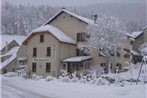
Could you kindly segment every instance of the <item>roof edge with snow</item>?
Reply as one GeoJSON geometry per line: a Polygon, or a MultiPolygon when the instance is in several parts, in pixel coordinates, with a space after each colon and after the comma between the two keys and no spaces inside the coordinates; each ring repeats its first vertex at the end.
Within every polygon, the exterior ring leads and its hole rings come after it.
{"type": "Polygon", "coordinates": [[[29,34],[27,38],[24,40],[23,45],[27,44],[26,41],[27,43],[30,38],[31,40],[31,37],[35,34],[41,33],[41,34],[45,33],[49,33],[54,36],[57,40],[64,43],[76,45],[76,42],[63,32],[57,28],[51,25],[43,25],[45,26],[41,26],[33,30],[32,30],[31,34],[29,34]]]}
{"type": "Polygon", "coordinates": [[[64,13],[66,13],[70,15],[83,22],[87,24],[94,23],[94,21],[85,17],[75,14],[65,9],[61,9],[61,10],[47,21],[44,25],[45,25],[49,24],[61,14],[64,13]]]}

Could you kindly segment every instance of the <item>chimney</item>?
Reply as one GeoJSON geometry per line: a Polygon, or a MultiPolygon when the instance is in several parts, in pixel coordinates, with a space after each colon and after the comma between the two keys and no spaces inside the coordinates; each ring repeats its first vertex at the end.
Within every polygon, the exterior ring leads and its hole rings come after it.
{"type": "Polygon", "coordinates": [[[96,24],[96,21],[98,17],[97,15],[93,15],[93,20],[96,24]]]}

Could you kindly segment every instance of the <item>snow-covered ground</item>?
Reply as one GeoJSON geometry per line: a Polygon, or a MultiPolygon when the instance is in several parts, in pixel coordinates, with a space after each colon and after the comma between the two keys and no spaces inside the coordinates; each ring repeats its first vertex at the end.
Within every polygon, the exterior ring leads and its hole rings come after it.
{"type": "Polygon", "coordinates": [[[27,79],[26,81],[24,78],[15,76],[16,77],[10,77],[2,76],[2,97],[0,98],[147,98],[147,93],[146,89],[147,85],[142,84],[134,85],[136,84],[130,85],[125,85],[124,87],[113,85],[107,85],[103,86],[91,84],[77,83],[72,83],[62,82],[58,80],[50,81],[46,81],[45,79],[37,80],[27,79]]]}

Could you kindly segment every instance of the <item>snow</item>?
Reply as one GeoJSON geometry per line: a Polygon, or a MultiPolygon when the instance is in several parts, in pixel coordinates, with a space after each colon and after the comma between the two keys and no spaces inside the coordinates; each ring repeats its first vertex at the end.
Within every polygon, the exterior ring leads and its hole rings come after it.
{"type": "Polygon", "coordinates": [[[5,61],[0,63],[0,69],[1,69],[6,66],[12,61],[16,58],[17,54],[16,54],[19,48],[20,47],[15,47],[13,48],[9,51],[7,51],[9,52],[5,54],[7,55],[11,55],[11,57],[6,60],[5,61]]]}
{"type": "Polygon", "coordinates": [[[9,72],[3,75],[7,77],[12,77],[17,76],[17,73],[13,72],[9,72]]]}
{"type": "Polygon", "coordinates": [[[141,54],[143,55],[147,55],[147,47],[145,47],[141,49],[141,54]]]}
{"type": "Polygon", "coordinates": [[[132,34],[133,38],[137,38],[139,36],[143,33],[143,31],[139,31],[137,32],[133,32],[132,34]]]}
{"type": "Polygon", "coordinates": [[[32,31],[33,33],[37,32],[48,31],[58,39],[60,40],[58,41],[69,43],[76,44],[76,42],[64,33],[62,31],[55,27],[50,25],[44,25],[46,26],[42,26],[32,31]]]}
{"type": "Polygon", "coordinates": [[[104,98],[146,98],[146,89],[147,85],[140,84],[136,85],[125,85],[124,87],[112,85],[103,85],[105,86],[99,85],[95,85],[80,83],[71,83],[62,82],[57,80],[51,81],[46,81],[43,79],[39,80],[35,80],[29,79],[25,80],[24,78],[18,77],[8,77],[2,76],[2,87],[3,91],[2,94],[2,98],[19,98],[24,97],[22,98],[27,98],[31,96],[31,98],[99,98],[97,97],[104,98]],[[8,95],[10,94],[11,96],[8,95]]]}
{"type": "Polygon", "coordinates": [[[46,22],[45,25],[49,23],[53,20],[55,19],[55,16],[56,18],[59,14],[63,12],[68,14],[84,22],[88,24],[94,24],[94,21],[92,20],[81,16],[73,13],[65,9],[63,9],[61,10],[51,18],[50,17],[49,21],[46,22]]]}
{"type": "Polygon", "coordinates": [[[65,62],[80,62],[86,60],[92,59],[92,57],[90,56],[78,56],[74,57],[71,57],[64,60],[62,61],[65,62]]]}
{"type": "Polygon", "coordinates": [[[0,41],[1,39],[0,44],[0,50],[4,48],[6,45],[6,41],[8,44],[14,40],[20,45],[21,45],[21,44],[25,38],[27,36],[17,35],[0,35],[0,41]]]}
{"type": "Polygon", "coordinates": [[[137,51],[133,50],[129,51],[134,55],[140,55],[137,51]]]}

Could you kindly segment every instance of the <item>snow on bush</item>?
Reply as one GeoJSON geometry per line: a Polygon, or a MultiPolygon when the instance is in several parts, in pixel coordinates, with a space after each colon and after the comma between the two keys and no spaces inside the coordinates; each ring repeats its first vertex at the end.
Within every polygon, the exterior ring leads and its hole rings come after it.
{"type": "Polygon", "coordinates": [[[55,80],[55,77],[49,76],[47,76],[46,79],[46,81],[51,81],[55,80]]]}
{"type": "Polygon", "coordinates": [[[13,72],[9,72],[5,74],[4,75],[4,76],[11,77],[17,76],[17,73],[13,72]]]}
{"type": "Polygon", "coordinates": [[[41,74],[40,76],[35,74],[33,74],[32,77],[33,80],[39,80],[43,78],[43,76],[41,74]]]}
{"type": "Polygon", "coordinates": [[[95,84],[98,85],[109,85],[109,81],[108,81],[105,79],[101,77],[100,76],[97,80],[96,78],[95,84]]]}
{"type": "Polygon", "coordinates": [[[78,80],[77,75],[76,77],[76,72],[72,73],[72,79],[70,79],[70,82],[77,82],[78,80]]]}
{"type": "Polygon", "coordinates": [[[61,77],[60,75],[58,79],[63,82],[70,82],[70,77],[66,70],[61,70],[62,75],[61,77]]]}

